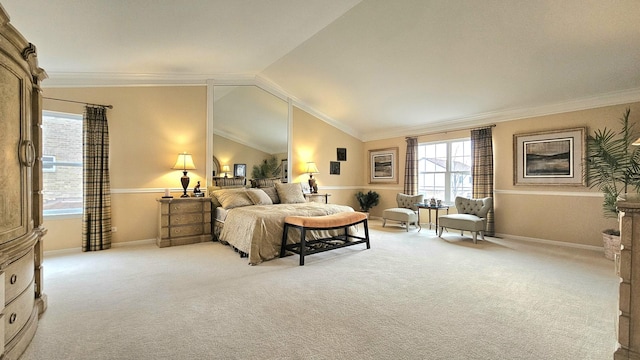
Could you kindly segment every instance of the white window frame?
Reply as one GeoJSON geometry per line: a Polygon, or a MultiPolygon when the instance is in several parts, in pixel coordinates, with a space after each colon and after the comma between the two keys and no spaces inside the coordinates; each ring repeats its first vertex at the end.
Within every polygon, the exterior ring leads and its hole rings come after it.
{"type": "Polygon", "coordinates": [[[45,172],[55,172],[56,170],[56,157],[51,155],[43,155],[42,159],[43,167],[42,171],[45,172]],[[45,167],[45,164],[51,164],[51,167],[45,167]]]}
{"type": "MultiPolygon", "coordinates": [[[[472,182],[471,169],[469,165],[469,171],[452,171],[452,144],[459,142],[470,142],[470,138],[460,138],[458,139],[454,139],[442,141],[427,142],[418,144],[418,159],[419,163],[418,168],[418,194],[422,194],[426,200],[427,200],[433,197],[442,201],[447,204],[451,204],[455,201],[452,191],[452,176],[455,174],[459,174],[468,175],[470,181],[472,182]],[[421,152],[420,147],[441,145],[442,144],[446,145],[446,167],[444,171],[426,171],[422,170],[426,167],[422,162],[427,160],[421,156],[421,152]],[[426,188],[426,184],[424,184],[424,180],[428,174],[444,174],[444,198],[440,198],[431,190],[426,188]]],[[[469,191],[468,194],[457,194],[460,195],[471,197],[472,186],[471,182],[468,187],[469,191]]],[[[469,153],[469,164],[471,163],[473,154],[469,153]]]]}

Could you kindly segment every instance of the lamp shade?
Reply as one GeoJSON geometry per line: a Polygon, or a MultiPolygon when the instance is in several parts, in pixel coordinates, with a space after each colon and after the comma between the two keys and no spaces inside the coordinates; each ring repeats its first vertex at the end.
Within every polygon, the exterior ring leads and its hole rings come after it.
{"type": "Polygon", "coordinates": [[[192,170],[196,169],[192,157],[192,155],[185,152],[186,153],[183,153],[179,154],[175,164],[172,168],[172,169],[183,170],[192,170]]]}
{"type": "Polygon", "coordinates": [[[226,173],[229,172],[230,172],[230,166],[228,165],[223,165],[222,168],[222,172],[226,173]]]}
{"type": "Polygon", "coordinates": [[[319,171],[315,163],[316,162],[307,162],[307,168],[305,172],[311,174],[315,174],[319,173],[319,171]]]}

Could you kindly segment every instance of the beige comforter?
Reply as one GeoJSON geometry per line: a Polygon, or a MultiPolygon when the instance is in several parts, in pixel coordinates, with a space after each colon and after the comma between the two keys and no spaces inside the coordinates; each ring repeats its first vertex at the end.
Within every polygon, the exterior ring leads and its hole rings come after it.
{"type": "MultiPolygon", "coordinates": [[[[239,207],[228,210],[223,229],[220,235],[220,240],[228,243],[239,250],[248,254],[249,264],[255,265],[263,261],[269,260],[279,256],[285,217],[293,215],[300,216],[314,216],[327,215],[342,212],[353,212],[353,208],[348,206],[332,204],[311,203],[258,205],[239,207]]],[[[329,235],[329,231],[310,232],[309,238],[325,237],[329,235]]],[[[293,242],[295,236],[292,231],[289,237],[289,242],[293,242]]],[[[331,234],[337,234],[339,230],[334,230],[331,234]]]]}

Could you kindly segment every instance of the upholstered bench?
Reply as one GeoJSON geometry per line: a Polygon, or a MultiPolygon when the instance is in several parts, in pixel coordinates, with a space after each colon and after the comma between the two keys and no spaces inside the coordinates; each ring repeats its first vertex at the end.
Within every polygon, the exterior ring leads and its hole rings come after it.
{"type": "Polygon", "coordinates": [[[359,212],[343,212],[334,214],[322,216],[289,216],[285,218],[284,227],[281,246],[280,257],[284,257],[287,250],[291,251],[300,255],[300,266],[304,266],[304,256],[362,243],[366,243],[366,248],[370,249],[368,226],[368,222],[366,214],[359,212]],[[306,240],[306,232],[312,230],[335,230],[337,229],[344,229],[344,234],[311,240],[306,240]],[[287,244],[289,228],[295,228],[300,230],[300,238],[299,242],[287,244]],[[364,237],[353,235],[349,233],[349,227],[363,223],[365,235],[364,237]]]}

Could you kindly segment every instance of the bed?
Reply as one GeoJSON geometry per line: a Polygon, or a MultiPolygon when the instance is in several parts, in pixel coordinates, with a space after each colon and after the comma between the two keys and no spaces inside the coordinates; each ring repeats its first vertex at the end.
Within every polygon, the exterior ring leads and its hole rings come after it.
{"type": "MultiPolygon", "coordinates": [[[[354,212],[352,207],[343,205],[306,202],[299,183],[282,184],[275,181],[271,187],[269,183],[259,188],[247,188],[231,184],[210,189],[209,194],[212,199],[214,215],[214,236],[222,243],[227,244],[248,257],[249,264],[256,265],[264,261],[279,257],[285,216],[316,216],[329,215],[342,212],[354,212]]],[[[306,238],[315,239],[338,234],[339,230],[323,231],[309,231],[306,238]]]]}

